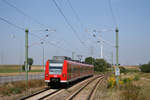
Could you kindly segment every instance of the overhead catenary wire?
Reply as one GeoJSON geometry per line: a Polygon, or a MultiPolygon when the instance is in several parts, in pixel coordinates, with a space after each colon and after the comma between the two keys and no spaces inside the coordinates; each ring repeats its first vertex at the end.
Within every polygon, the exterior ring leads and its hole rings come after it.
{"type": "MultiPolygon", "coordinates": [[[[5,18],[0,17],[0,21],[1,19],[4,23],[5,22],[10,25],[20,30],[25,31],[25,28],[19,26],[9,21],[5,18]]],[[[36,35],[32,33],[29,33],[32,35],[40,39],[41,40],[45,40],[36,35]]]]}
{"type": "Polygon", "coordinates": [[[75,16],[79,23],[80,23],[81,27],[84,27],[84,25],[80,19],[80,18],[76,11],[72,5],[70,1],[71,0],[67,0],[69,5],[73,12],[75,16]]]}
{"type": "Polygon", "coordinates": [[[42,38],[37,35],[34,34],[30,32],[29,31],[30,35],[31,35],[39,39],[41,40],[39,41],[45,41],[45,43],[48,43],[54,46],[55,47],[62,49],[66,51],[73,52],[69,50],[55,44],[50,41],[46,41],[46,40],[42,38]]]}
{"type": "MultiPolygon", "coordinates": [[[[25,31],[25,28],[23,28],[9,21],[4,18],[0,17],[0,21],[1,20],[14,27],[20,30],[25,31]]],[[[30,35],[31,35],[41,40],[46,40],[42,38],[30,32],[29,31],[30,35]]],[[[59,48],[60,48],[60,47],[59,46],[59,48]]]]}
{"type": "MultiPolygon", "coordinates": [[[[80,18],[77,13],[73,6],[72,5],[70,1],[71,0],[67,0],[70,7],[75,15],[76,18],[81,25],[83,28],[84,26],[82,22],[81,22],[80,18]]],[[[112,46],[113,45],[105,40],[105,42],[112,46]]],[[[113,18],[114,16],[113,12],[112,11],[113,18]]],[[[112,31],[111,29],[110,31],[112,31]]],[[[112,7],[111,6],[111,8],[112,8],[112,7]]],[[[115,19],[116,18],[114,18],[114,19],[115,19]]],[[[116,22],[116,21],[115,20],[115,22],[116,22]]],[[[103,40],[104,40],[104,39],[103,38],[103,40]]]]}
{"type": "MultiPolygon", "coordinates": [[[[43,26],[47,27],[43,24],[41,23],[40,22],[29,15],[27,14],[23,11],[17,7],[10,3],[6,0],[1,0],[8,5],[13,8],[20,13],[25,16],[32,20],[38,24],[42,26],[43,26]]],[[[45,40],[39,37],[39,36],[32,34],[34,33],[29,33],[32,35],[40,39],[41,40],[45,40]]],[[[22,27],[22,29],[23,29],[23,28],[22,27]]]]}
{"type": "Polygon", "coordinates": [[[67,24],[71,29],[76,37],[80,42],[83,46],[84,45],[82,41],[78,35],[77,32],[70,23],[69,21],[61,9],[58,5],[56,1],[54,0],[52,0],[58,10],[65,20],[65,21],[67,24]]]}
{"type": "Polygon", "coordinates": [[[1,19],[4,23],[5,22],[10,25],[20,30],[25,30],[25,28],[23,28],[11,22],[4,18],[0,17],[0,21],[1,19]]]}
{"type": "MultiPolygon", "coordinates": [[[[25,31],[25,28],[19,26],[9,21],[5,18],[0,17],[0,20],[12,26],[17,29],[24,31],[25,31]]],[[[53,43],[50,41],[46,42],[50,44],[53,46],[58,48],[67,52],[72,52],[70,53],[74,52],[68,49],[66,49],[53,43]]],[[[41,40],[45,41],[46,40],[42,38],[37,35],[30,32],[29,31],[29,35],[31,35],[41,40]]]]}
{"type": "Polygon", "coordinates": [[[52,44],[51,45],[58,48],[67,52],[72,52],[70,53],[74,52],[68,49],[66,49],[58,45],[51,42],[52,41],[47,41],[46,40],[42,38],[37,35],[34,34],[30,32],[29,31],[30,35],[31,35],[39,39],[41,40],[39,41],[46,41],[44,43],[48,44],[52,44]]]}
{"type": "Polygon", "coordinates": [[[13,8],[18,12],[26,17],[30,19],[36,23],[42,26],[47,27],[49,27],[41,23],[37,20],[26,13],[14,5],[10,3],[6,0],[2,0],[4,3],[13,8]]]}
{"type": "Polygon", "coordinates": [[[57,44],[50,42],[52,41],[48,41],[45,43],[51,44],[53,46],[65,51],[68,52],[72,53],[73,51],[70,50],[62,47],[58,45],[55,45],[57,44]]]}
{"type": "MultiPolygon", "coordinates": [[[[0,17],[0,21],[1,20],[6,23],[20,30],[25,31],[25,28],[19,26],[9,21],[5,18],[0,17]]],[[[40,40],[44,40],[43,39],[36,35],[32,33],[29,34],[40,39],[40,40]]]]}
{"type": "Polygon", "coordinates": [[[117,21],[115,15],[113,11],[112,4],[111,0],[108,0],[108,3],[109,7],[112,17],[114,24],[116,27],[118,26],[117,21]]]}
{"type": "MultiPolygon", "coordinates": [[[[67,0],[70,7],[76,18],[76,19],[80,24],[82,29],[85,30],[85,26],[81,20],[78,14],[72,5],[70,0],[67,0]]],[[[87,35],[86,33],[85,35],[87,35]]]]}
{"type": "Polygon", "coordinates": [[[34,34],[29,32],[30,34],[31,35],[45,42],[43,43],[50,44],[55,47],[65,51],[68,52],[72,52],[70,53],[74,52],[70,50],[62,47],[56,44],[51,41],[45,41],[45,40],[45,39],[42,38],[34,34]]]}

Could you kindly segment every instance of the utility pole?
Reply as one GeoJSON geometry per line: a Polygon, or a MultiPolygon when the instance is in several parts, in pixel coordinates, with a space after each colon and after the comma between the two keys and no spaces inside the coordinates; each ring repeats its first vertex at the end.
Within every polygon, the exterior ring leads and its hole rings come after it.
{"type": "Polygon", "coordinates": [[[112,66],[111,68],[112,72],[114,71],[113,64],[114,66],[113,61],[113,55],[114,57],[113,52],[112,50],[111,54],[112,66]]]}
{"type": "Polygon", "coordinates": [[[119,30],[120,29],[116,28],[116,64],[118,68],[119,64],[119,54],[118,53],[119,47],[118,34],[119,30]]]}
{"type": "Polygon", "coordinates": [[[45,69],[44,64],[44,47],[42,47],[43,55],[43,73],[44,71],[44,67],[45,69]]]}
{"type": "Polygon", "coordinates": [[[42,46],[43,58],[43,73],[45,69],[44,65],[44,42],[41,42],[41,43],[43,46],[42,46]]]}
{"type": "Polygon", "coordinates": [[[26,89],[28,90],[28,34],[29,30],[27,28],[25,31],[25,64],[26,78],[26,87],[27,85],[26,89]]]}
{"type": "Polygon", "coordinates": [[[116,82],[118,87],[119,85],[119,77],[120,73],[119,64],[119,50],[118,52],[119,46],[118,35],[119,29],[117,27],[115,31],[116,33],[116,66],[115,70],[116,76],[116,82]]]}
{"type": "Polygon", "coordinates": [[[112,67],[113,65],[113,50],[111,54],[112,60],[112,67]]]}

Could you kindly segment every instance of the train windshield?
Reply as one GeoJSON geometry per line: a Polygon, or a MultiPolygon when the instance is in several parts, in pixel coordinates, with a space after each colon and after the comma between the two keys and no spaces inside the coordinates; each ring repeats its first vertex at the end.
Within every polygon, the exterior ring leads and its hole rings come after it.
{"type": "Polygon", "coordinates": [[[50,74],[54,74],[57,75],[55,74],[60,75],[61,74],[63,65],[62,63],[51,63],[49,66],[50,74]]]}

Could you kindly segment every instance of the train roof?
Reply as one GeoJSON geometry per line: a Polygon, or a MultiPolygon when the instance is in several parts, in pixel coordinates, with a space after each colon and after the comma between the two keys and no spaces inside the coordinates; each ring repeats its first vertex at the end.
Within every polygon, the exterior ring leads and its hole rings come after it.
{"type": "Polygon", "coordinates": [[[53,56],[52,60],[71,60],[71,58],[66,56],[53,56]]]}
{"type": "Polygon", "coordinates": [[[81,62],[78,62],[70,60],[67,61],[74,64],[80,64],[84,65],[93,66],[92,64],[88,64],[84,62],[85,63],[81,62]]]}
{"type": "Polygon", "coordinates": [[[49,61],[51,62],[54,63],[63,63],[64,61],[65,60],[66,60],[72,63],[80,64],[91,65],[92,67],[92,64],[88,64],[84,62],[78,61],[80,60],[73,60],[69,57],[65,56],[53,56],[53,59],[49,61]]]}

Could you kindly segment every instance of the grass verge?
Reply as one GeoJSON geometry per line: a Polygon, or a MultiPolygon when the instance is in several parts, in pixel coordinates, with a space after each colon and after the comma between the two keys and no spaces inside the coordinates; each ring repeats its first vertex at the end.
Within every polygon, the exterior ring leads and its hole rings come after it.
{"type": "MultiPolygon", "coordinates": [[[[19,94],[23,92],[27,89],[26,87],[27,87],[26,81],[19,81],[17,82],[7,83],[0,86],[0,94],[3,96],[8,96],[16,94],[19,94]]],[[[45,84],[44,80],[29,80],[28,82],[28,89],[33,88],[41,87],[45,85],[45,84]]]]}
{"type": "Polygon", "coordinates": [[[100,96],[99,95],[98,100],[100,99],[105,100],[149,100],[150,88],[150,80],[148,79],[150,76],[150,72],[149,74],[147,73],[139,73],[141,72],[137,73],[137,72],[135,73],[128,73],[124,75],[121,76],[121,80],[120,81],[119,80],[120,84],[118,88],[116,85],[115,77],[112,78],[108,80],[107,83],[107,88],[103,89],[104,90],[100,89],[99,88],[98,92],[100,96]],[[108,81],[110,80],[110,82],[108,81]]]}

